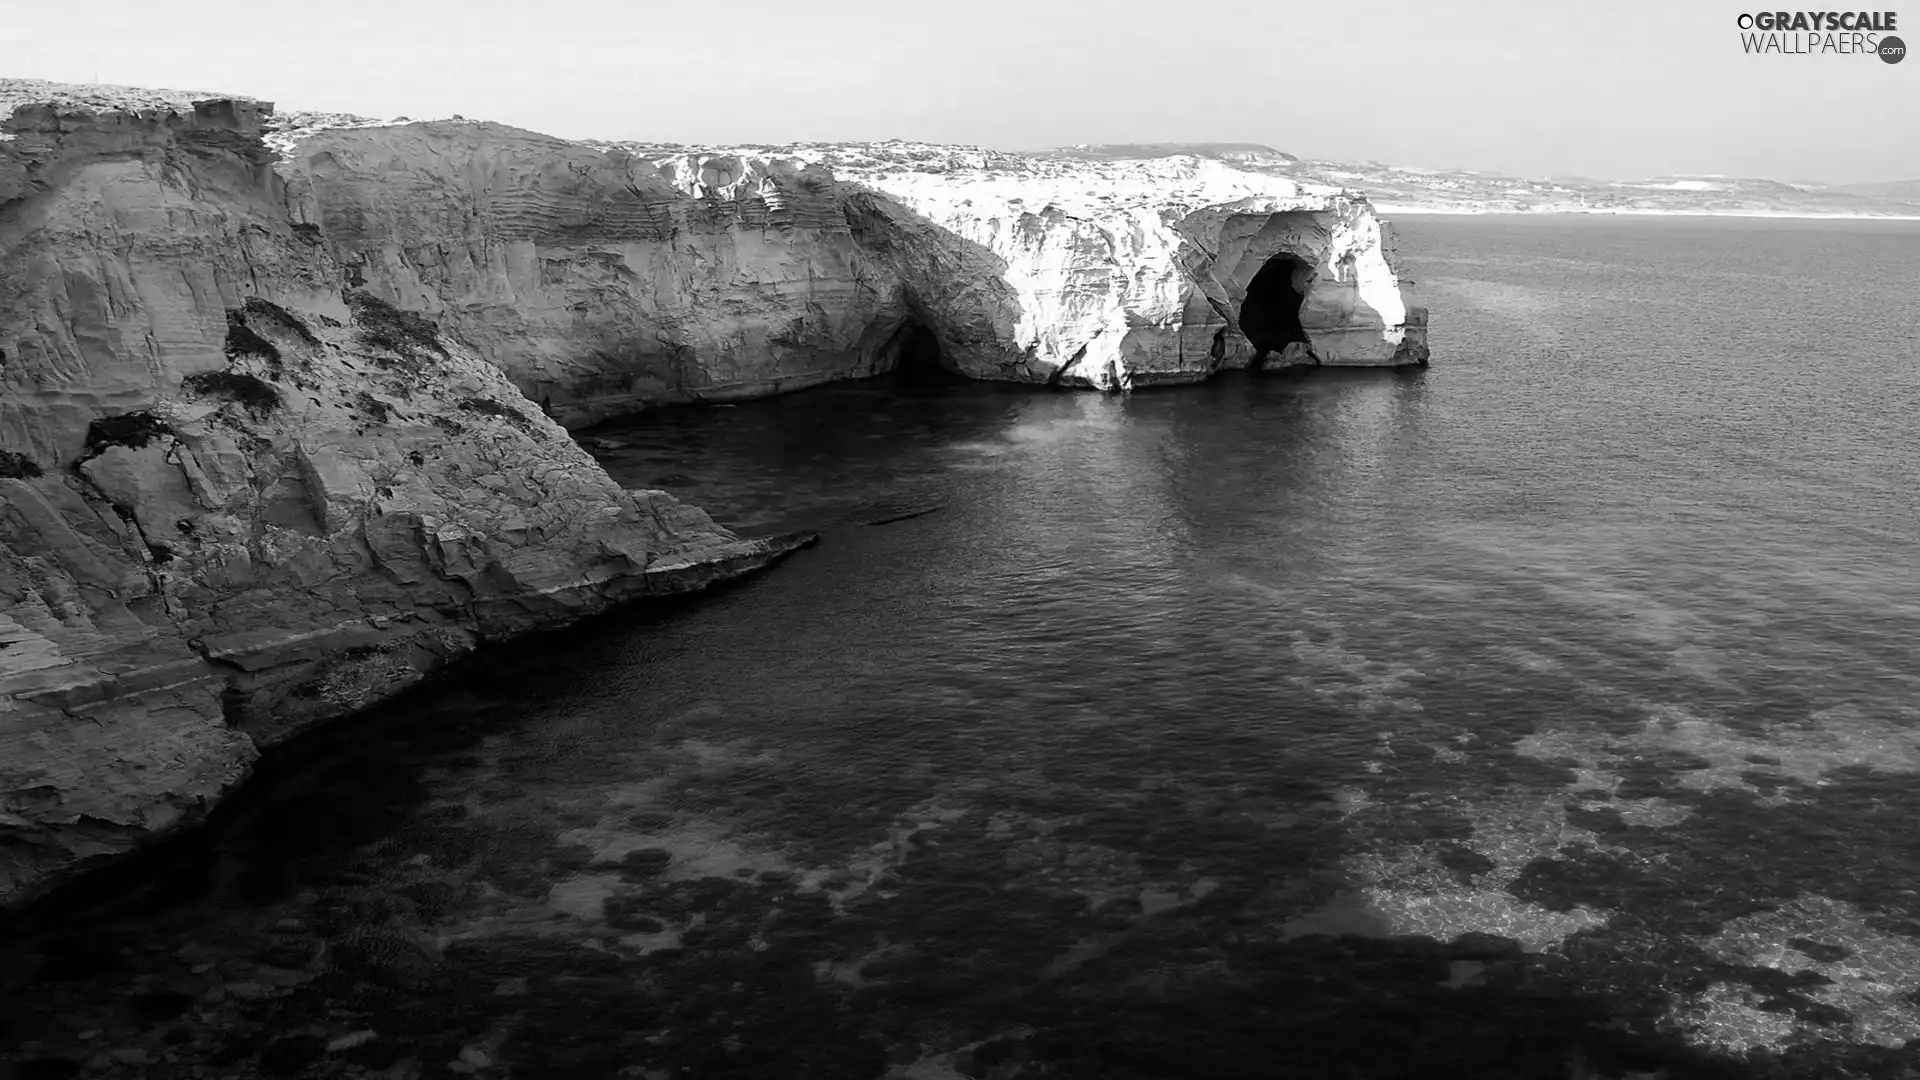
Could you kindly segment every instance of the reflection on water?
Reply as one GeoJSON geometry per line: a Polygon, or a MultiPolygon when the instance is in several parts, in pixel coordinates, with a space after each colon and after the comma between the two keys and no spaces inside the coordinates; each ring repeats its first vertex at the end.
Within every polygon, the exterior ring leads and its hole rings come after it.
{"type": "Polygon", "coordinates": [[[1909,495],[1920,449],[1890,404],[1920,398],[1920,377],[1885,314],[1920,292],[1920,234],[1776,224],[1409,222],[1403,246],[1436,313],[1434,369],[1224,381],[1127,397],[856,385],[730,408],[663,412],[586,438],[624,483],[668,487],[747,532],[822,527],[823,544],[748,585],[502,650],[459,680],[308,740],[203,832],[19,922],[0,964],[0,1048],[32,1076],[1222,1077],[1903,1075],[1920,1022],[1920,684],[1911,645],[1920,628],[1920,515],[1909,495]],[[1774,251],[1803,272],[1783,291],[1737,268],[1774,251]]]}

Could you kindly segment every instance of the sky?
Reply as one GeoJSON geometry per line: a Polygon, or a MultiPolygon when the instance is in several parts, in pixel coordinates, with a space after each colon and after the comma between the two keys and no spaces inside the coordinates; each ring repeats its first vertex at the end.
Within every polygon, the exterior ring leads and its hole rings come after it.
{"type": "MultiPolygon", "coordinates": [[[[1745,55],[1736,21],[1753,0],[1622,0],[1607,4],[1543,0],[1211,0],[1205,4],[1124,0],[670,0],[333,0],[321,5],[234,0],[89,0],[83,5],[13,3],[0,27],[0,75],[242,93],[294,108],[422,118],[464,114],[568,137],[711,143],[907,139],[1018,149],[1099,142],[1248,141],[1309,157],[1420,167],[1617,178],[1706,173],[1839,182],[1920,178],[1920,58],[1889,66],[1872,55],[1745,55]]],[[[1920,6],[1897,29],[1920,46],[1920,6]]]]}

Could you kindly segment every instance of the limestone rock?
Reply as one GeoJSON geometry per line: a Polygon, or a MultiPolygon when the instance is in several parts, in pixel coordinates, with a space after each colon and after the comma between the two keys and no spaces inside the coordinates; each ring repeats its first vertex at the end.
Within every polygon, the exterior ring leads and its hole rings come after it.
{"type": "MultiPolygon", "coordinates": [[[[979,378],[1036,379],[1104,389],[1195,381],[1223,368],[1308,363],[1342,366],[1418,365],[1427,362],[1426,314],[1397,268],[1391,230],[1356,192],[1308,185],[1191,156],[1103,161],[892,143],[797,147],[798,158],[885,193],[915,220],[998,263],[997,285],[1011,295],[1016,324],[996,342],[998,356],[984,356],[965,341],[941,341],[955,370],[979,378]],[[1024,356],[1023,364],[1007,365],[1007,355],[1024,356]]],[[[947,296],[924,276],[915,282],[924,307],[939,311],[947,296]]],[[[979,310],[975,297],[962,297],[959,307],[979,310]]]]}
{"type": "Polygon", "coordinates": [[[1390,231],[1362,196],[1191,157],[1092,161],[868,144],[738,149],[575,143],[491,123],[438,121],[380,126],[330,117],[279,138],[295,214],[369,292],[433,317],[571,427],[665,401],[741,399],[884,372],[903,362],[916,327],[932,333],[940,366],[974,378],[1112,389],[1189,380],[1248,364],[1404,365],[1426,362],[1425,315],[1395,267],[1390,231]],[[1270,298],[1253,284],[1272,265],[1270,298]]]}
{"type": "Polygon", "coordinates": [[[663,493],[622,491],[562,429],[663,402],[759,396],[926,362],[977,378],[1113,389],[1189,380],[1241,365],[1425,363],[1425,319],[1394,267],[1390,234],[1362,197],[1193,157],[1026,156],[906,144],[810,146],[774,151],[587,145],[476,121],[389,123],[318,113],[279,119],[253,99],[0,80],[0,907],[24,901],[86,865],[196,818],[244,776],[260,748],[389,696],[481,643],[557,624],[631,597],[694,589],[765,565],[807,539],[743,540],[663,493]]]}
{"type": "Polygon", "coordinates": [[[0,450],[12,464],[0,481],[0,906],[22,902],[96,859],[120,853],[200,816],[246,774],[260,747],[387,697],[479,643],[558,624],[630,597],[688,590],[762,566],[803,540],[745,541],[661,492],[626,492],[494,367],[420,317],[340,286],[332,256],[296,225],[259,135],[263,104],[229,101],[116,108],[94,102],[31,104],[15,113],[0,144],[0,450]]]}
{"type": "Polygon", "coordinates": [[[324,129],[295,142],[284,165],[296,213],[367,290],[401,306],[426,312],[572,427],[661,402],[761,396],[884,371],[883,349],[894,326],[909,317],[899,282],[857,241],[844,210],[845,194],[826,171],[744,156],[670,157],[649,161],[493,123],[437,122],[374,128],[324,129]]]}

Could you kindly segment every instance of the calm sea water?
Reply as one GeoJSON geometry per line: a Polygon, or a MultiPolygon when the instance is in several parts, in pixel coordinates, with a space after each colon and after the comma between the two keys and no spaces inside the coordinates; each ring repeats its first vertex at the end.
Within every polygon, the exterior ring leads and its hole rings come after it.
{"type": "Polygon", "coordinates": [[[1431,370],[1246,378],[1122,397],[868,383],[725,409],[662,412],[588,437],[623,482],[672,488],[745,532],[819,526],[823,543],[750,584],[494,653],[484,666],[285,754],[212,827],[17,922],[0,958],[0,1049],[28,1076],[970,1077],[1898,1076],[1919,1065],[1920,886],[1920,440],[1911,423],[1919,398],[1920,224],[1558,218],[1402,218],[1401,253],[1434,315],[1431,370]]]}

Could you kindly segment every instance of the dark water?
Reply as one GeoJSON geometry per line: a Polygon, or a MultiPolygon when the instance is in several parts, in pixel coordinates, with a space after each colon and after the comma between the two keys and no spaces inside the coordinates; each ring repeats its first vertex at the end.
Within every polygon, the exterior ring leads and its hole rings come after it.
{"type": "Polygon", "coordinates": [[[1920,224],[1424,217],[1401,221],[1402,253],[1434,313],[1433,369],[1251,379],[1120,397],[868,384],[726,409],[663,413],[591,436],[615,474],[634,486],[668,486],[746,532],[825,525],[823,544],[748,585],[499,652],[455,682],[309,740],[199,835],[33,914],[0,955],[0,1047],[27,1075],[677,1077],[1619,1077],[1912,1075],[1920,1036],[1920,436],[1914,435],[1920,224]]]}

